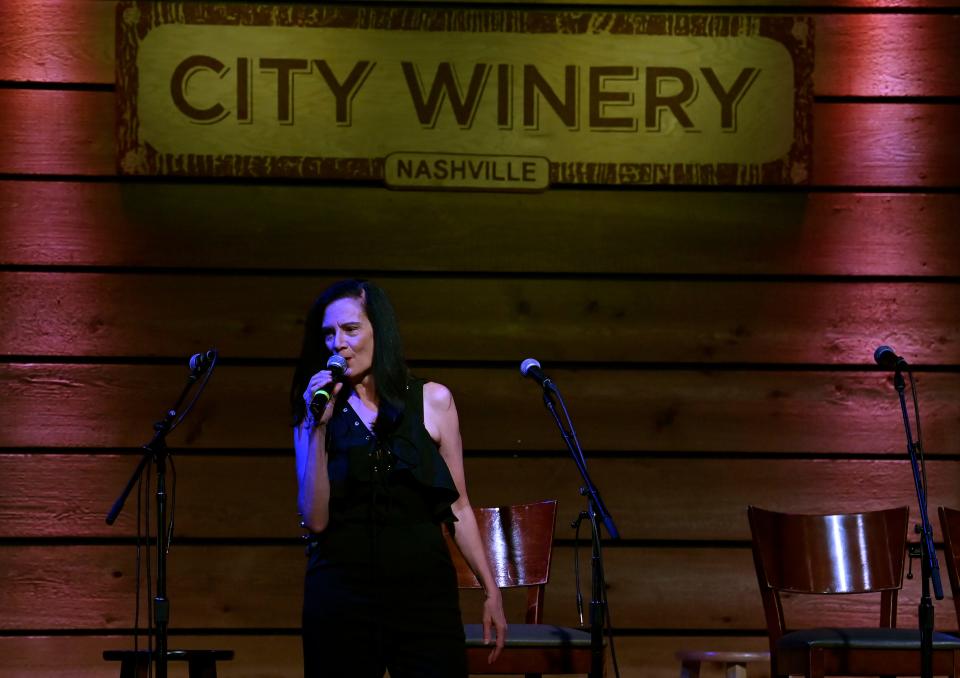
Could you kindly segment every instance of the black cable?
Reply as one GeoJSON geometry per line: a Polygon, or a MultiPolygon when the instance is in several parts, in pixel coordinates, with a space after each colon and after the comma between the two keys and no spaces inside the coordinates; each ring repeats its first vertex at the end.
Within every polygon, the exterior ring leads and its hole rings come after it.
{"type": "Polygon", "coordinates": [[[564,399],[558,388],[554,388],[554,392],[557,396],[565,419],[567,424],[567,430],[562,431],[563,437],[573,442],[577,453],[575,456],[574,461],[585,478],[588,475],[586,469],[586,463],[579,440],[573,425],[572,420],[566,407],[564,399]]]}
{"type": "MultiPolygon", "coordinates": [[[[607,635],[610,647],[611,655],[611,661],[613,665],[615,677],[620,678],[619,666],[615,648],[615,642],[613,634],[612,619],[609,602],[607,596],[607,589],[605,579],[605,566],[603,560],[603,553],[602,549],[598,549],[598,562],[599,576],[601,584],[601,598],[604,606],[607,630],[607,635]]],[[[592,529],[596,531],[595,538],[599,541],[600,536],[598,527],[595,519],[591,523],[592,529]]]]}
{"type": "Polygon", "coordinates": [[[922,441],[922,435],[918,399],[912,369],[908,365],[908,372],[915,415],[915,422],[917,430],[917,442],[916,446],[920,465],[924,497],[927,498],[928,486],[926,473],[924,447],[922,441]]]}
{"type": "Polygon", "coordinates": [[[141,597],[141,581],[142,563],[141,554],[142,526],[141,522],[143,518],[142,513],[142,507],[143,477],[141,473],[138,479],[137,490],[136,521],[136,546],[135,569],[135,612],[133,628],[134,634],[134,649],[135,657],[139,657],[139,621],[141,597]]]}
{"type": "Polygon", "coordinates": [[[584,628],[583,601],[580,577],[579,554],[579,550],[580,528],[582,521],[578,519],[574,524],[575,529],[574,548],[574,564],[575,586],[575,598],[580,628],[584,628]]]}
{"type": "Polygon", "coordinates": [[[565,401],[557,389],[556,393],[560,402],[561,408],[567,423],[569,434],[575,445],[579,456],[577,463],[583,462],[585,468],[585,459],[583,455],[581,446],[571,418],[565,404],[565,401]]]}
{"type": "MultiPolygon", "coordinates": [[[[148,643],[147,678],[152,678],[153,672],[153,659],[154,651],[153,640],[154,636],[153,621],[155,612],[154,608],[150,551],[150,503],[148,499],[145,503],[145,523],[146,537],[145,541],[146,563],[146,588],[147,610],[147,633],[148,643]]],[[[152,464],[148,464],[145,470],[147,494],[150,493],[152,464]]]]}
{"type": "Polygon", "coordinates": [[[170,502],[169,519],[167,529],[167,537],[166,542],[167,550],[166,555],[169,555],[169,551],[171,546],[174,531],[175,519],[176,492],[177,476],[173,455],[168,452],[168,458],[172,475],[171,480],[170,502]]]}

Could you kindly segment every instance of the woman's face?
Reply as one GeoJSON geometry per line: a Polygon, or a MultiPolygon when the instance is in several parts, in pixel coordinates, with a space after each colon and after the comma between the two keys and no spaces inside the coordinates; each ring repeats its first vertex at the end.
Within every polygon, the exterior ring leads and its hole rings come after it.
{"type": "Polygon", "coordinates": [[[374,347],[373,329],[360,299],[347,297],[336,300],[328,305],[324,314],[322,331],[327,349],[333,354],[338,354],[347,360],[347,375],[353,382],[358,382],[368,374],[372,367],[374,347]]]}

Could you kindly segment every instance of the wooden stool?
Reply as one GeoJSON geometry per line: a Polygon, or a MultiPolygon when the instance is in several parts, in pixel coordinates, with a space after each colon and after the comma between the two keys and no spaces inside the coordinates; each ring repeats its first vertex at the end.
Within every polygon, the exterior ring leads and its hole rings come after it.
{"type": "Polygon", "coordinates": [[[746,678],[746,664],[752,662],[770,662],[770,652],[696,651],[677,651],[676,656],[681,662],[681,678],[699,678],[701,663],[721,664],[727,678],[746,678]]]}
{"type": "MultiPolygon", "coordinates": [[[[216,678],[216,660],[232,660],[234,656],[233,650],[168,650],[167,655],[168,661],[186,661],[188,665],[188,678],[216,678]]],[[[102,658],[107,661],[121,661],[120,678],[146,678],[150,659],[150,652],[146,650],[105,650],[102,658]]]]}

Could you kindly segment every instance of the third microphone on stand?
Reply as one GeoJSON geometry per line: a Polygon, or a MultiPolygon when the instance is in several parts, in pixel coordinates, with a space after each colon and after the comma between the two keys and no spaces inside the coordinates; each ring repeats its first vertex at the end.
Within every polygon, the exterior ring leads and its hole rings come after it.
{"type": "Polygon", "coordinates": [[[881,345],[875,350],[874,357],[875,361],[881,366],[888,369],[899,369],[907,364],[906,360],[900,356],[898,356],[892,348],[886,345],[881,345]]]}
{"type": "Polygon", "coordinates": [[[332,374],[332,381],[314,392],[310,405],[310,412],[317,418],[321,417],[324,409],[331,398],[334,385],[342,378],[346,370],[347,366],[346,360],[338,354],[334,354],[327,360],[326,367],[332,374]]]}

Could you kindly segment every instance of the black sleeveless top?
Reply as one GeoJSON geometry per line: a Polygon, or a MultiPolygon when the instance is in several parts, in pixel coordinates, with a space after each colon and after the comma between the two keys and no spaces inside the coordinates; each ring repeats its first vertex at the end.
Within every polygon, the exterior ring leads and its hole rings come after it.
{"type": "Polygon", "coordinates": [[[454,522],[451,504],[460,496],[436,444],[424,426],[423,405],[423,380],[411,380],[407,387],[404,412],[388,425],[382,425],[380,419],[388,420],[390,413],[385,403],[381,406],[374,432],[369,430],[347,401],[346,395],[338,399],[334,414],[327,428],[328,471],[330,482],[330,527],[352,523],[454,522]]]}

